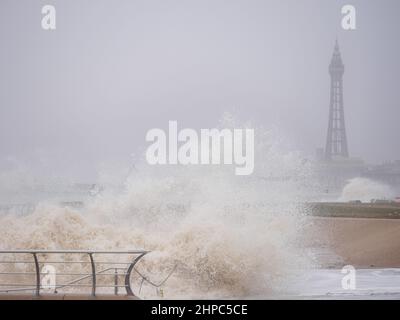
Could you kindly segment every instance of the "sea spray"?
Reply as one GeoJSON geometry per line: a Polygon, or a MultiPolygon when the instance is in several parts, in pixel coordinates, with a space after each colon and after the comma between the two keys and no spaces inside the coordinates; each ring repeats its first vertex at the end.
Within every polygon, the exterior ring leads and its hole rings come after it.
{"type": "MultiPolygon", "coordinates": [[[[312,184],[312,166],[295,153],[281,152],[274,136],[271,132],[256,129],[256,169],[254,175],[243,177],[233,175],[229,166],[178,166],[152,167],[140,162],[128,178],[122,191],[105,190],[87,202],[85,207],[80,210],[60,207],[53,204],[41,203],[32,214],[21,216],[5,215],[0,218],[1,249],[94,249],[109,250],[142,248],[153,251],[138,266],[139,270],[156,282],[162,280],[175,265],[176,269],[163,288],[166,298],[209,298],[265,296],[281,293],[300,269],[311,267],[307,254],[300,241],[302,230],[303,216],[299,202],[306,201],[312,184]]],[[[153,287],[142,287],[141,296],[147,298],[158,298],[153,287]]],[[[138,286],[138,279],[133,277],[132,282],[138,286]]]]}
{"type": "Polygon", "coordinates": [[[389,200],[395,197],[395,195],[392,189],[387,185],[381,182],[377,181],[371,179],[358,177],[356,178],[350,179],[343,189],[339,201],[345,201],[343,202],[359,200],[363,202],[369,202],[372,200],[380,199],[379,200],[385,199],[389,200]]]}

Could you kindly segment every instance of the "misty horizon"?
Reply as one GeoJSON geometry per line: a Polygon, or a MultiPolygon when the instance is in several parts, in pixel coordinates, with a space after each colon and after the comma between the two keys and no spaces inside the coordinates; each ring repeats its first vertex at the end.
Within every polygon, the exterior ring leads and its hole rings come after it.
{"type": "Polygon", "coordinates": [[[398,127],[400,92],[398,85],[400,46],[398,38],[400,23],[396,15],[400,7],[397,1],[352,2],[357,8],[357,31],[344,31],[340,25],[342,1],[323,3],[319,1],[229,1],[190,1],[183,3],[175,1],[145,3],[141,1],[98,1],[96,6],[91,6],[90,1],[51,1],[57,9],[57,30],[49,32],[42,30],[40,25],[42,1],[7,1],[0,3],[0,37],[3,49],[0,53],[0,170],[21,166],[51,174],[79,177],[83,180],[93,180],[100,167],[112,163],[132,164],[132,153],[139,159],[144,153],[146,132],[153,128],[166,128],[169,120],[177,120],[183,127],[202,128],[215,128],[225,112],[231,112],[241,122],[251,121],[256,126],[278,128],[289,148],[303,153],[305,157],[314,157],[316,148],[325,147],[328,120],[330,79],[328,69],[337,37],[345,67],[344,80],[344,107],[350,157],[360,157],[369,164],[400,159],[398,127]]]}

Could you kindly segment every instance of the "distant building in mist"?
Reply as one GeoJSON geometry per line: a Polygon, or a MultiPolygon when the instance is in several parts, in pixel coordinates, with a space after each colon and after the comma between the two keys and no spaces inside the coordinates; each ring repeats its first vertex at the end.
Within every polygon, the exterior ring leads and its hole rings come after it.
{"type": "Polygon", "coordinates": [[[379,165],[366,165],[361,158],[350,157],[346,129],[345,117],[343,76],[345,70],[340,51],[338,41],[336,41],[332,58],[329,67],[330,81],[331,79],[328,126],[325,149],[319,147],[316,151],[316,158],[318,165],[320,181],[326,194],[337,195],[343,188],[350,179],[357,177],[365,177],[387,184],[393,188],[396,192],[400,193],[400,160],[386,163],[379,165]]]}
{"type": "Polygon", "coordinates": [[[330,82],[330,96],[328,125],[325,149],[321,148],[317,149],[317,160],[319,164],[319,174],[321,182],[325,189],[325,193],[336,193],[340,191],[349,179],[363,175],[366,169],[363,160],[356,158],[350,158],[349,153],[345,121],[344,94],[343,77],[345,69],[341,55],[338,41],[336,41],[331,61],[329,65],[330,82]]]}
{"type": "Polygon", "coordinates": [[[349,156],[345,122],[343,98],[343,83],[344,65],[342,61],[341,55],[338,42],[336,41],[333,54],[329,68],[329,73],[331,78],[329,114],[327,138],[326,140],[325,157],[326,160],[343,159],[350,157],[349,156]]]}
{"type": "Polygon", "coordinates": [[[368,178],[385,183],[394,188],[400,197],[400,160],[395,160],[397,161],[393,161],[382,163],[384,164],[368,166],[365,175],[368,178]]]}

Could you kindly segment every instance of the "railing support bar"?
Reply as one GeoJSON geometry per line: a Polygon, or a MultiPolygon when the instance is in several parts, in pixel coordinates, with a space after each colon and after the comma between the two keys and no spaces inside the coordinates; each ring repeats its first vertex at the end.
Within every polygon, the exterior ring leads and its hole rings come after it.
{"type": "Polygon", "coordinates": [[[33,253],[34,262],[35,266],[36,278],[36,290],[35,294],[36,296],[40,296],[40,269],[38,260],[37,255],[36,253],[33,253]]]}
{"type": "Polygon", "coordinates": [[[115,295],[118,295],[118,269],[115,269],[114,282],[115,287],[114,292],[115,295]]]}
{"type": "Polygon", "coordinates": [[[92,253],[88,253],[90,259],[92,274],[92,291],[91,295],[94,296],[96,295],[96,270],[94,261],[92,253]]]}

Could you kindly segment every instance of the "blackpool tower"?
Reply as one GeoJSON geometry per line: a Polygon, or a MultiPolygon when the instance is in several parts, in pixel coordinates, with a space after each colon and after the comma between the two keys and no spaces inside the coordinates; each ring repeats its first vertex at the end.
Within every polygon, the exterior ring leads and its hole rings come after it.
{"type": "Polygon", "coordinates": [[[339,48],[338,41],[336,41],[333,56],[329,67],[329,71],[331,79],[330,98],[329,117],[328,128],[325,152],[325,156],[326,160],[332,160],[340,158],[347,158],[349,157],[345,123],[344,115],[343,92],[343,84],[344,64],[343,64],[339,48]]]}

